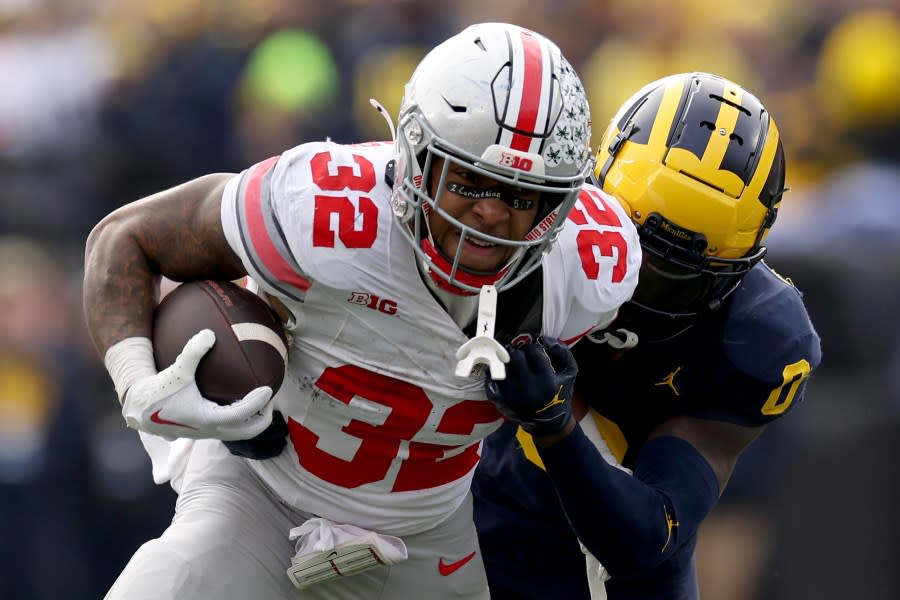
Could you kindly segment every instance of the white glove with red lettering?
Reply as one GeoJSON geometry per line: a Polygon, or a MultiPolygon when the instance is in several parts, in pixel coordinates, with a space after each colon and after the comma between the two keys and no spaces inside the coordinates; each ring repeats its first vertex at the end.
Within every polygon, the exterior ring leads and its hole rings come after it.
{"type": "Polygon", "coordinates": [[[123,402],[122,412],[128,427],[157,435],[169,440],[180,438],[204,439],[213,438],[228,441],[250,439],[265,430],[272,421],[273,404],[271,400],[274,391],[266,386],[254,389],[243,398],[228,405],[220,405],[202,396],[195,381],[195,372],[200,361],[215,343],[215,334],[206,328],[194,335],[187,343],[173,364],[157,374],[150,340],[146,338],[128,338],[111,347],[106,353],[105,362],[123,402]]]}

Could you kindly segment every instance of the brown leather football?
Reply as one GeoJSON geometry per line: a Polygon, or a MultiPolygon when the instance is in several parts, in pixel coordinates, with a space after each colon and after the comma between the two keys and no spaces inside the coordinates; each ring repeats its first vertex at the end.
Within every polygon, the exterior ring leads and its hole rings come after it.
{"type": "Polygon", "coordinates": [[[196,374],[198,388],[204,397],[220,404],[227,404],[241,398],[258,386],[269,386],[276,392],[283,382],[286,370],[288,341],[284,327],[275,313],[263,299],[250,291],[228,281],[203,280],[182,283],[165,296],[155,310],[153,328],[153,347],[157,367],[160,371],[173,363],[189,339],[196,333],[204,329],[211,329],[216,334],[216,342],[208,353],[201,359],[196,374]]]}

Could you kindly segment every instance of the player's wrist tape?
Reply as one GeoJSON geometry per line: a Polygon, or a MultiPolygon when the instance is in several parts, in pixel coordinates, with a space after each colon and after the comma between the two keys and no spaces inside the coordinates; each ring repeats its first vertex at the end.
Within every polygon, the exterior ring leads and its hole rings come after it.
{"type": "Polygon", "coordinates": [[[123,403],[125,392],[139,379],[157,374],[152,344],[150,338],[140,337],[131,337],[119,341],[108,349],[104,358],[104,363],[113,381],[120,404],[123,403]]]}

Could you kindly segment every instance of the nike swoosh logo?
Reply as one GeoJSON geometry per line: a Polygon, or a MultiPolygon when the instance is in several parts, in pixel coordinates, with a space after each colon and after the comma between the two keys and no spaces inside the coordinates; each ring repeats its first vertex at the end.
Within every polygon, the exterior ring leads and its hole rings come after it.
{"type": "Polygon", "coordinates": [[[182,427],[190,429],[195,429],[194,427],[177,422],[165,419],[160,416],[161,409],[158,409],[151,415],[150,420],[154,423],[162,425],[168,425],[182,427]]]}
{"type": "Polygon", "coordinates": [[[454,562],[449,563],[445,563],[443,557],[439,561],[438,568],[441,575],[444,576],[448,576],[460,569],[476,556],[475,550],[468,555],[454,562]]]}

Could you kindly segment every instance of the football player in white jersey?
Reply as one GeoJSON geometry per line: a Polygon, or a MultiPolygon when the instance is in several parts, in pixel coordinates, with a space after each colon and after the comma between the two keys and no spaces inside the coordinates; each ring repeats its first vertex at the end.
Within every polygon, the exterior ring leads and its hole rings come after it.
{"type": "Polygon", "coordinates": [[[108,593],[107,599],[235,598],[480,598],[489,596],[473,523],[469,487],[484,437],[499,427],[503,418],[486,398],[484,370],[502,378],[507,343],[548,335],[570,344],[611,320],[635,287],[641,253],[635,228],[616,202],[584,181],[591,169],[589,108],[580,81],[555,44],[540,34],[505,23],[474,24],[435,48],[420,63],[406,87],[393,143],[306,143],[235,174],[211,174],[122,207],[101,221],[87,239],[83,304],[90,333],[113,379],[127,425],[138,430],[153,459],[156,481],[171,480],[179,495],[171,527],[139,549],[108,593]],[[195,365],[216,340],[208,330],[189,340],[176,364],[158,373],[153,361],[151,322],[162,275],[178,282],[205,278],[233,280],[248,276],[285,312],[293,337],[285,383],[275,396],[263,386],[227,407],[203,399],[194,380],[195,365]],[[264,461],[232,455],[225,445],[253,438],[274,425],[273,414],[284,417],[287,444],[264,461]]]}

